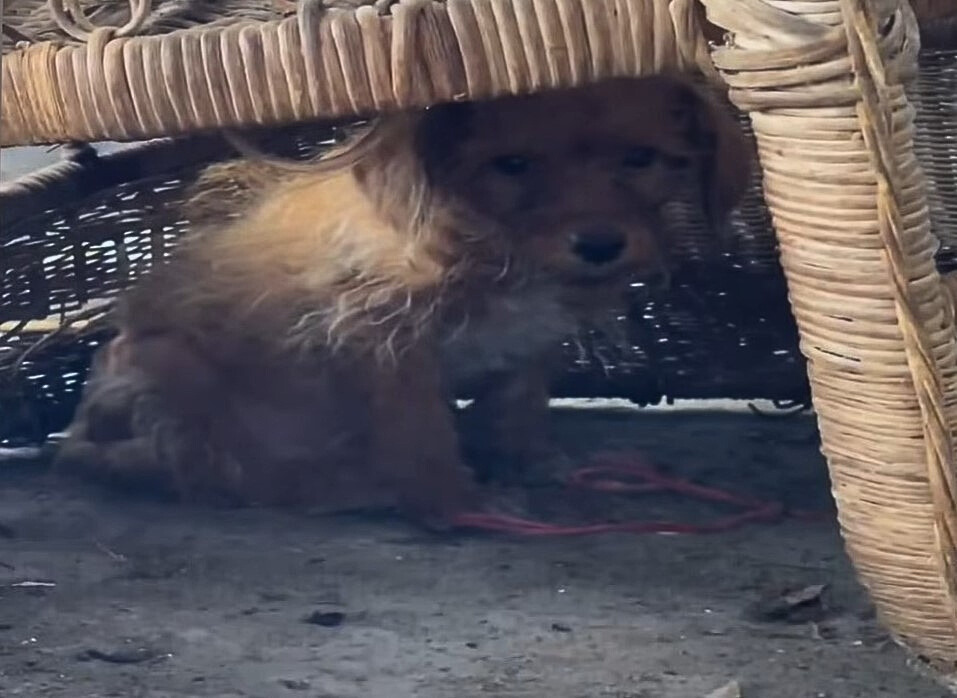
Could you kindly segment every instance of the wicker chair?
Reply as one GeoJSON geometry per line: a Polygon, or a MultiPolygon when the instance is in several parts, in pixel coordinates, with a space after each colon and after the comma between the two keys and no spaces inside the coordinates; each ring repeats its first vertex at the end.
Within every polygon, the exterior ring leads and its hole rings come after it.
{"type": "Polygon", "coordinates": [[[41,442],[67,422],[94,344],[104,340],[103,303],[162,257],[194,220],[179,204],[205,164],[234,155],[218,129],[242,130],[260,146],[291,157],[337,136],[338,124],[388,110],[579,84],[613,75],[679,70],[699,72],[725,89],[753,133],[763,172],[735,220],[734,244],[719,260],[702,254],[702,232],[687,220],[674,282],[669,290],[637,290],[630,315],[607,332],[568,342],[568,369],[556,385],[560,395],[620,395],[644,404],[666,398],[755,397],[805,405],[812,394],[847,548],[885,623],[899,641],[952,685],[957,685],[957,342],[950,274],[957,262],[957,146],[951,135],[957,120],[957,2],[885,0],[491,0],[328,2],[173,0],[85,3],[86,16],[75,1],[7,0],[3,48],[0,146],[70,142],[65,162],[0,188],[0,410],[0,438],[6,443],[41,442]],[[103,156],[82,142],[156,140],[103,156]]]}

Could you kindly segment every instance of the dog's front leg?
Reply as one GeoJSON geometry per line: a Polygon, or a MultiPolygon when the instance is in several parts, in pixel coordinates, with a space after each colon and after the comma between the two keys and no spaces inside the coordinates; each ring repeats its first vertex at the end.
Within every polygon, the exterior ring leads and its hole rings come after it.
{"type": "Polygon", "coordinates": [[[478,492],[470,473],[461,460],[453,414],[446,399],[437,362],[425,351],[414,350],[399,359],[397,364],[379,369],[372,387],[372,410],[374,419],[373,456],[378,467],[384,469],[384,479],[395,487],[400,507],[416,519],[430,526],[444,527],[456,514],[476,510],[479,504],[478,492]]]}
{"type": "Polygon", "coordinates": [[[554,478],[553,467],[557,453],[552,447],[549,435],[549,412],[548,372],[543,364],[499,376],[489,381],[463,416],[463,438],[466,452],[483,477],[504,482],[537,483],[554,478]]]}

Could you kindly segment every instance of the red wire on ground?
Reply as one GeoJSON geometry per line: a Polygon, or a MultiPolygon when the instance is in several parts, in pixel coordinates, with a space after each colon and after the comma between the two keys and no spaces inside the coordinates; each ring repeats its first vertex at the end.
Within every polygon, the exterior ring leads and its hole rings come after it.
{"type": "Polygon", "coordinates": [[[706,501],[733,505],[744,509],[742,513],[721,518],[705,524],[689,524],[670,522],[641,522],[601,523],[571,526],[556,525],[507,515],[484,513],[466,513],[455,518],[453,524],[466,528],[528,536],[577,536],[616,532],[624,533],[701,534],[724,532],[755,521],[773,521],[787,515],[797,518],[810,520],[822,518],[826,514],[796,510],[786,511],[782,504],[741,496],[716,488],[696,484],[684,479],[665,476],[633,454],[604,454],[595,459],[594,464],[573,473],[568,480],[569,485],[583,489],[620,494],[625,493],[670,492],[706,501]]]}

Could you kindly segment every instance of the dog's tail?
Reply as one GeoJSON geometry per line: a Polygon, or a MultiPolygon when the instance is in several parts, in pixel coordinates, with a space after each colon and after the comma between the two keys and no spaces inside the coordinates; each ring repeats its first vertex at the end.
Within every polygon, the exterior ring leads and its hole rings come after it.
{"type": "Polygon", "coordinates": [[[182,206],[184,213],[193,225],[218,222],[239,215],[265,192],[304,175],[312,176],[339,171],[352,166],[368,154],[379,142],[380,120],[374,119],[354,127],[343,141],[323,150],[314,157],[302,160],[285,159],[266,153],[244,136],[230,131],[223,132],[224,137],[241,156],[213,164],[205,168],[188,190],[182,206]]]}

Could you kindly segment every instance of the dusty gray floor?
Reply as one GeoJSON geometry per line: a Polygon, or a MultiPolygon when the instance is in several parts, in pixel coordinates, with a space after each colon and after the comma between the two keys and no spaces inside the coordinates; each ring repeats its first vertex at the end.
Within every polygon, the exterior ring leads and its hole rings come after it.
{"type": "MultiPolygon", "coordinates": [[[[36,467],[0,466],[0,669],[0,695],[33,697],[186,696],[429,698],[528,697],[698,698],[736,678],[745,698],[940,698],[945,692],[906,667],[903,653],[886,640],[850,570],[833,519],[753,525],[732,533],[709,536],[613,535],[568,539],[520,539],[481,535],[432,537],[390,519],[312,517],[271,511],[194,509],[128,498],[50,478],[36,467]],[[789,622],[772,621],[754,611],[754,604],[781,592],[827,583],[823,607],[810,607],[789,622]]],[[[827,484],[809,418],[771,419],[725,412],[666,413],[593,410],[558,411],[555,430],[581,455],[596,448],[638,448],[662,467],[700,480],[810,508],[829,508],[827,484]]],[[[629,498],[544,491],[531,497],[535,513],[570,522],[600,516],[696,519],[716,514],[715,508],[658,494],[629,498]]]]}

